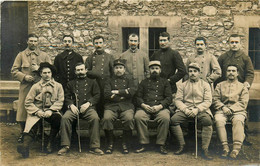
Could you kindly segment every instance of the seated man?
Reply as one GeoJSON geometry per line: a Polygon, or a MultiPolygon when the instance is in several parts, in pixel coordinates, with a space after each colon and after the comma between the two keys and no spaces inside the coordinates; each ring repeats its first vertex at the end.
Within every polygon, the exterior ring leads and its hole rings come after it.
{"type": "Polygon", "coordinates": [[[167,150],[165,148],[165,142],[167,138],[169,128],[170,114],[169,110],[167,109],[170,104],[172,100],[172,96],[170,84],[168,80],[164,78],[160,77],[161,69],[161,65],[160,61],[150,61],[149,63],[150,77],[142,81],[139,85],[136,96],[137,104],[137,110],[135,116],[136,123],[139,140],[141,147],[135,151],[138,153],[145,152],[147,147],[145,145],[149,144],[149,133],[147,123],[148,119],[154,118],[158,125],[157,132],[157,139],[156,144],[160,145],[160,154],[167,154],[167,150]]]}
{"type": "Polygon", "coordinates": [[[246,110],[249,99],[249,93],[247,87],[242,83],[238,81],[238,69],[236,65],[228,65],[226,75],[227,80],[217,84],[214,94],[213,99],[213,105],[216,110],[215,117],[214,115],[218,135],[223,147],[222,157],[227,157],[229,153],[229,150],[226,130],[225,128],[226,122],[229,118],[231,120],[232,124],[233,145],[233,149],[231,153],[230,152],[230,157],[235,159],[239,153],[245,137],[244,130],[244,123],[247,116],[246,110]]]}
{"type": "Polygon", "coordinates": [[[75,73],[77,76],[77,78],[73,80],[68,82],[67,87],[65,90],[65,103],[68,109],[62,117],[61,122],[61,143],[62,149],[58,150],[58,155],[66,154],[70,148],[72,131],[72,126],[73,122],[77,119],[79,113],[79,117],[85,120],[89,123],[90,147],[91,148],[89,152],[95,154],[100,155],[104,154],[100,147],[100,143],[99,118],[95,107],[100,97],[100,90],[96,80],[87,78],[87,69],[83,63],[77,63],[75,66],[75,73]],[[76,102],[76,95],[78,100],[76,102]]]}
{"type": "Polygon", "coordinates": [[[119,59],[114,61],[114,76],[107,81],[104,88],[105,108],[103,122],[103,129],[104,129],[107,141],[107,149],[104,153],[111,154],[113,150],[113,123],[118,117],[122,121],[123,127],[123,138],[122,142],[123,154],[128,154],[129,152],[127,145],[128,141],[132,136],[132,131],[134,128],[134,119],[133,121],[134,113],[134,106],[132,103],[132,98],[136,91],[134,84],[133,79],[128,78],[125,74],[125,59],[119,59]]]}
{"type": "Polygon", "coordinates": [[[55,75],[55,67],[47,62],[42,62],[38,70],[42,79],[37,83],[33,85],[28,94],[25,100],[25,107],[27,111],[28,116],[27,116],[25,128],[23,133],[24,139],[23,143],[19,144],[16,150],[25,158],[29,157],[29,146],[33,139],[34,134],[38,127],[37,123],[41,119],[50,123],[51,129],[49,137],[44,140],[44,150],[47,154],[53,152],[54,140],[58,132],[59,132],[61,116],[60,111],[62,107],[64,99],[64,94],[63,89],[61,84],[57,82],[53,79],[53,75],[55,75]]]}
{"type": "Polygon", "coordinates": [[[185,149],[185,142],[181,127],[180,125],[184,123],[189,119],[197,117],[199,122],[201,122],[202,126],[202,143],[203,157],[208,160],[211,160],[212,158],[208,153],[208,147],[210,143],[213,129],[212,128],[212,120],[213,116],[209,108],[212,102],[212,97],[210,85],[206,82],[200,78],[200,68],[199,64],[195,63],[189,63],[188,69],[189,79],[181,84],[178,88],[176,95],[175,102],[177,109],[175,114],[171,118],[171,130],[174,135],[179,143],[179,149],[173,154],[179,155],[183,153],[185,149]]]}

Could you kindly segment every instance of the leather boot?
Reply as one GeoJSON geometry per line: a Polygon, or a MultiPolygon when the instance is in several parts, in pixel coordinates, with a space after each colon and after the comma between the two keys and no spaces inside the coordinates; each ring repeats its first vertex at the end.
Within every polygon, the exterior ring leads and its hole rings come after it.
{"type": "Polygon", "coordinates": [[[210,155],[209,154],[208,149],[203,149],[202,153],[202,157],[207,160],[213,160],[213,157],[210,155]]]}
{"type": "Polygon", "coordinates": [[[45,152],[48,153],[52,153],[54,148],[54,143],[56,136],[59,131],[60,130],[55,129],[51,129],[50,136],[49,134],[49,139],[47,141],[47,145],[45,149],[45,152]]]}
{"type": "Polygon", "coordinates": [[[180,155],[184,153],[185,147],[185,142],[182,130],[180,126],[181,125],[176,125],[178,126],[171,126],[171,128],[170,128],[172,133],[173,133],[177,140],[179,144],[179,149],[175,152],[173,153],[176,155],[180,155]]]}
{"type": "Polygon", "coordinates": [[[105,153],[108,154],[112,154],[113,152],[113,130],[104,130],[105,132],[105,134],[107,142],[107,147],[105,153]]]}
{"type": "Polygon", "coordinates": [[[132,137],[132,130],[123,130],[122,146],[122,153],[124,154],[128,154],[129,152],[129,150],[127,146],[129,145],[129,139],[133,138],[132,137]]]}
{"type": "Polygon", "coordinates": [[[23,133],[23,139],[24,137],[23,143],[18,144],[17,148],[17,152],[21,154],[22,154],[23,159],[24,158],[28,158],[29,156],[29,146],[33,140],[33,138],[27,133],[23,133]]]}

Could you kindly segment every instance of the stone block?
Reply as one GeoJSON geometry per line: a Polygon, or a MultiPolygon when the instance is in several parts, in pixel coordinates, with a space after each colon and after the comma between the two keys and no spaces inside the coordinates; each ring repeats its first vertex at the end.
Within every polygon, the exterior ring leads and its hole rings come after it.
{"type": "Polygon", "coordinates": [[[95,16],[100,15],[101,15],[101,11],[97,9],[93,9],[92,11],[91,9],[91,14],[95,16]]]}
{"type": "Polygon", "coordinates": [[[252,5],[252,3],[250,2],[239,2],[235,7],[235,9],[239,11],[243,11],[251,9],[252,5]]]}
{"type": "Polygon", "coordinates": [[[203,13],[209,16],[213,16],[217,14],[217,9],[213,6],[207,6],[203,7],[203,13]]]}

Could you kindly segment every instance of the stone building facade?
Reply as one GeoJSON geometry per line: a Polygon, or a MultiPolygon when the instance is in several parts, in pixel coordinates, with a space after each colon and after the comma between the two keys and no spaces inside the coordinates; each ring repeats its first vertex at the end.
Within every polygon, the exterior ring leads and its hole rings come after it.
{"type": "Polygon", "coordinates": [[[148,53],[149,45],[149,27],[165,27],[171,36],[171,47],[179,51],[185,60],[189,56],[194,53],[194,39],[198,36],[204,36],[208,41],[208,51],[217,57],[228,49],[227,38],[231,33],[238,33],[243,36],[243,45],[246,53],[248,50],[248,27],[260,27],[260,6],[258,0],[98,0],[74,0],[72,1],[34,1],[28,2],[29,32],[33,32],[39,35],[41,43],[41,49],[49,53],[53,58],[61,51],[61,42],[63,34],[72,34],[75,38],[75,42],[74,49],[86,58],[93,50],[92,39],[95,35],[101,34],[105,37],[107,51],[116,56],[122,52],[123,39],[122,28],[127,27],[139,27],[140,41],[140,48],[148,53]]]}

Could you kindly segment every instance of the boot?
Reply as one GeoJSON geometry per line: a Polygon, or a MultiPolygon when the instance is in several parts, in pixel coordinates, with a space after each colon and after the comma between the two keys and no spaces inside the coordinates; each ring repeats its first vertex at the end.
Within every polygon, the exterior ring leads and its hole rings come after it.
{"type": "Polygon", "coordinates": [[[60,130],[55,129],[51,129],[51,131],[49,137],[46,141],[46,143],[44,147],[45,154],[46,153],[52,153],[54,148],[54,143],[56,136],[59,131],[60,130]]]}
{"type": "Polygon", "coordinates": [[[209,145],[211,140],[213,130],[212,126],[203,126],[202,131],[202,148],[203,150],[202,157],[207,160],[212,160],[213,158],[213,157],[209,155],[208,150],[209,145]]]}
{"type": "Polygon", "coordinates": [[[179,143],[179,149],[175,152],[173,153],[176,155],[180,155],[184,153],[185,147],[185,142],[182,130],[180,126],[181,125],[176,125],[178,126],[172,126],[170,127],[171,131],[174,135],[179,143]]]}
{"type": "Polygon", "coordinates": [[[105,130],[105,134],[107,142],[107,147],[105,153],[108,154],[112,154],[113,152],[113,130],[105,130]]]}
{"type": "Polygon", "coordinates": [[[19,122],[21,131],[21,133],[17,140],[18,143],[23,143],[23,133],[25,126],[25,122],[19,122]]]}
{"type": "Polygon", "coordinates": [[[122,153],[124,154],[128,154],[129,152],[129,151],[128,147],[127,147],[129,143],[129,139],[133,138],[132,137],[132,130],[123,130],[122,146],[122,153]]]}
{"type": "Polygon", "coordinates": [[[33,140],[33,138],[27,133],[23,133],[23,139],[24,137],[23,143],[18,144],[17,148],[17,152],[21,154],[22,154],[23,159],[24,158],[28,158],[29,156],[29,146],[33,140]]]}

